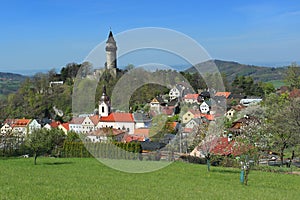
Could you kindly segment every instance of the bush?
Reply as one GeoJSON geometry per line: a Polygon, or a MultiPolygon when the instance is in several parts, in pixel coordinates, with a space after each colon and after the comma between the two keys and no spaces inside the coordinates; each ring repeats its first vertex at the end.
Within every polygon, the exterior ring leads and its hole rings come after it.
{"type": "Polygon", "coordinates": [[[265,165],[267,166],[257,165],[259,166],[256,166],[252,169],[257,170],[258,170],[266,172],[280,173],[284,173],[291,172],[292,170],[292,168],[284,167],[273,166],[269,166],[265,165]]]}
{"type": "Polygon", "coordinates": [[[200,158],[195,156],[187,155],[184,155],[180,156],[180,158],[181,160],[189,163],[200,164],[206,164],[206,159],[204,158],[200,158]]]}

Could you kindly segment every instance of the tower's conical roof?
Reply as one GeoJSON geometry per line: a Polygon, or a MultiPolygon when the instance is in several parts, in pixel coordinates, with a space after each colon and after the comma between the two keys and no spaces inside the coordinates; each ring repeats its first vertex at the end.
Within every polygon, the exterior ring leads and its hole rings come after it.
{"type": "Polygon", "coordinates": [[[108,38],[106,43],[116,43],[114,39],[112,31],[110,31],[109,34],[108,38]]]}

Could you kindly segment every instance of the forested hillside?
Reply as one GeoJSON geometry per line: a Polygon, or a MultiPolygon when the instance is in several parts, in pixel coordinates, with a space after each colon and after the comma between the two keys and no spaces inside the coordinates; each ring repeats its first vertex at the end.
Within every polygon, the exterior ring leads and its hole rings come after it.
{"type": "MultiPolygon", "coordinates": [[[[231,82],[235,79],[236,76],[251,76],[254,80],[255,81],[260,81],[265,82],[277,80],[282,80],[284,79],[284,75],[286,71],[286,67],[273,68],[269,67],[262,67],[258,66],[241,64],[236,62],[229,61],[215,60],[210,60],[205,62],[197,64],[196,67],[198,70],[209,71],[214,65],[217,66],[220,72],[225,74],[227,78],[228,81],[231,82]]],[[[191,73],[197,72],[195,71],[197,70],[193,67],[190,68],[185,71],[191,73]]]]}
{"type": "Polygon", "coordinates": [[[20,84],[24,81],[26,77],[18,74],[8,73],[6,73],[0,72],[0,98],[4,98],[4,96],[17,91],[20,86],[20,84]]]}

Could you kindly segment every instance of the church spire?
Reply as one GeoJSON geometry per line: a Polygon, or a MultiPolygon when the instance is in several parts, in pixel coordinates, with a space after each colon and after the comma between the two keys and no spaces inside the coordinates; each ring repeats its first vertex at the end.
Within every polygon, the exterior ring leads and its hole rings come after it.
{"type": "Polygon", "coordinates": [[[110,99],[108,95],[106,93],[106,87],[104,84],[103,88],[103,92],[99,102],[99,115],[103,117],[107,117],[110,114],[111,110],[110,99]]]}

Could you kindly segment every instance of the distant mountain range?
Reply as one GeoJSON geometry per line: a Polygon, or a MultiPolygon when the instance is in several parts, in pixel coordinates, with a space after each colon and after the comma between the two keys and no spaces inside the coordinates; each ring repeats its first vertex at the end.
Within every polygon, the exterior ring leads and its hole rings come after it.
{"type": "Polygon", "coordinates": [[[197,64],[195,67],[191,67],[184,71],[187,72],[194,73],[198,71],[194,68],[196,67],[199,70],[210,72],[212,72],[213,66],[217,66],[220,72],[226,74],[227,77],[230,82],[237,76],[251,76],[256,81],[260,81],[264,82],[273,81],[283,80],[284,79],[284,75],[287,68],[285,67],[272,68],[270,67],[265,67],[250,65],[241,64],[237,62],[230,61],[214,60],[210,60],[205,62],[197,64]]]}
{"type": "Polygon", "coordinates": [[[26,77],[26,76],[18,74],[12,73],[10,73],[0,72],[0,79],[4,80],[3,79],[19,80],[21,81],[25,79],[26,77]]]}

